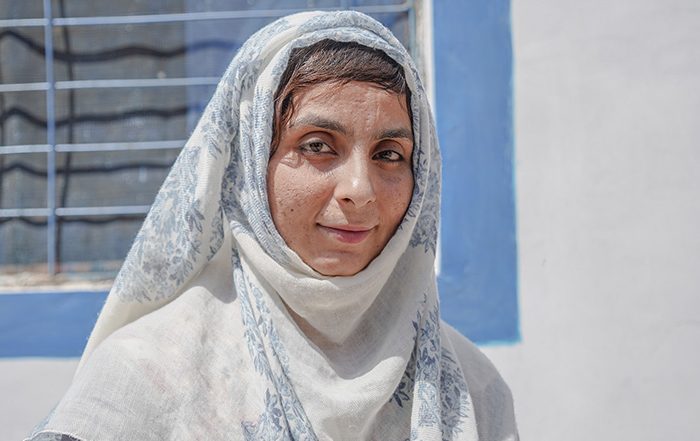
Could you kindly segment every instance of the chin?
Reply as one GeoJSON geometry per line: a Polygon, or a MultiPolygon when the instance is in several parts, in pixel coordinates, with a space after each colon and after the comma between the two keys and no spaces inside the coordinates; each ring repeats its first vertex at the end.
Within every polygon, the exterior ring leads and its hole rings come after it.
{"type": "Polygon", "coordinates": [[[358,262],[354,260],[342,259],[333,258],[335,259],[316,259],[311,263],[306,263],[317,272],[325,276],[351,276],[355,275],[364,269],[370,262],[358,262]]]}

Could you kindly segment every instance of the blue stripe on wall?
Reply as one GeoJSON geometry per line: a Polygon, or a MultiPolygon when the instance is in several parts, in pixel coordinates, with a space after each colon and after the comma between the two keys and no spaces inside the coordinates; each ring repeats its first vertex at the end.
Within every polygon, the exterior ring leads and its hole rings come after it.
{"type": "Polygon", "coordinates": [[[56,293],[36,293],[0,294],[0,357],[76,357],[80,356],[100,310],[106,298],[107,292],[60,292],[56,293]]]}
{"type": "Polygon", "coordinates": [[[434,37],[435,51],[436,117],[443,156],[443,178],[441,232],[442,257],[439,282],[443,318],[477,343],[520,341],[517,299],[517,259],[513,170],[512,55],[510,24],[510,2],[506,0],[442,0],[434,3],[434,37]]]}

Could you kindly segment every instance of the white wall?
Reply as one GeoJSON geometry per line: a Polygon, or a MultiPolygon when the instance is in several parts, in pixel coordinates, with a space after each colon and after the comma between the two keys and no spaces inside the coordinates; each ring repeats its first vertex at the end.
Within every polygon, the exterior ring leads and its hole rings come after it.
{"type": "Polygon", "coordinates": [[[2,359],[0,363],[0,440],[23,440],[38,423],[53,409],[67,389],[78,363],[78,359],[2,359]]]}
{"type": "Polygon", "coordinates": [[[523,342],[517,346],[486,348],[513,389],[521,434],[523,440],[697,440],[700,427],[700,114],[700,3],[696,0],[558,0],[512,1],[515,62],[515,108],[521,321],[523,342]]]}

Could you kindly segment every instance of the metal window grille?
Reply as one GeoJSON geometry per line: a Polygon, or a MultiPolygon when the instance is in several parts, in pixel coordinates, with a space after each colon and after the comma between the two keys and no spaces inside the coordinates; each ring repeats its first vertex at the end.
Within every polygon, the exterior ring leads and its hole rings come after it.
{"type": "Polygon", "coordinates": [[[56,272],[112,272],[118,268],[157,190],[233,54],[251,33],[277,17],[309,9],[356,9],[374,16],[392,29],[414,54],[416,47],[415,1],[366,1],[138,0],[119,2],[72,2],[68,0],[0,0],[0,37],[0,273],[21,270],[56,272]]]}

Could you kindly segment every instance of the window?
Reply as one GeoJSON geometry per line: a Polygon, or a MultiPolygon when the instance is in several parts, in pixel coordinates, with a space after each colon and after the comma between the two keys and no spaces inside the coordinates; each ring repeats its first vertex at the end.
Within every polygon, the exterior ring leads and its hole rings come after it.
{"type": "Polygon", "coordinates": [[[278,17],[306,9],[355,9],[369,13],[384,23],[409,47],[415,45],[415,8],[412,1],[305,1],[137,0],[114,2],[73,2],[61,0],[0,1],[0,81],[0,271],[32,270],[42,272],[116,272],[160,185],[234,53],[250,34],[278,17]]]}

